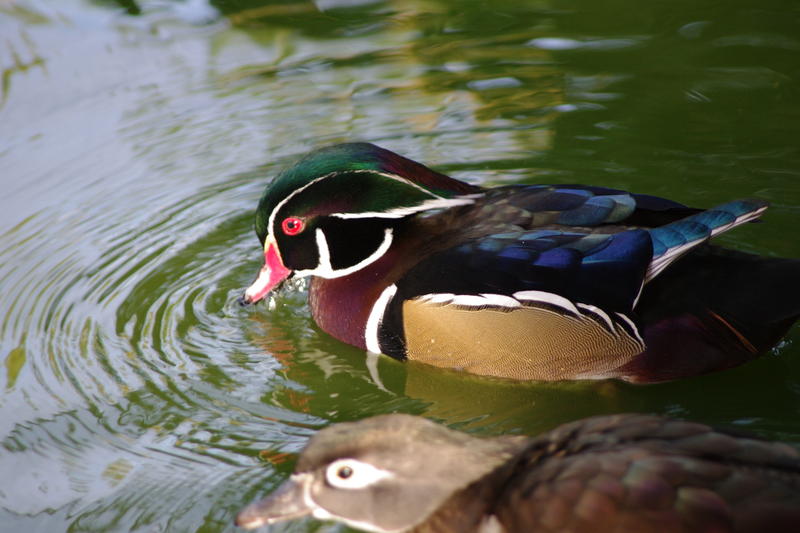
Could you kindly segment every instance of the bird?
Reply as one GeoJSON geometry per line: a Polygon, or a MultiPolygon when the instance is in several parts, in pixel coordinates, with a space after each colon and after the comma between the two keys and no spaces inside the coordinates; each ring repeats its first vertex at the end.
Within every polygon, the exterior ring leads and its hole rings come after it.
{"type": "Polygon", "coordinates": [[[625,414],[597,416],[568,423],[534,438],[508,435],[484,439],[444,427],[421,416],[390,414],[331,425],[315,434],[300,455],[292,476],[270,496],[247,506],[237,514],[236,525],[249,529],[305,516],[337,521],[360,530],[382,533],[411,531],[432,533],[599,532],[675,533],[680,532],[795,532],[800,521],[800,452],[789,445],[715,429],[705,424],[646,414],[625,414]]]}
{"type": "Polygon", "coordinates": [[[269,182],[257,205],[254,227],[263,249],[264,265],[239,301],[243,306],[263,299],[287,279],[309,277],[309,307],[317,325],[334,338],[370,352],[479,375],[526,381],[617,379],[638,384],[667,381],[730,368],[755,358],[779,343],[800,314],[800,260],[749,254],[709,244],[710,239],[739,225],[759,219],[768,203],[758,199],[734,200],[709,209],[692,208],[665,198],[590,185],[510,185],[483,187],[460,181],[374,144],[361,142],[331,145],[312,151],[269,182]]]}

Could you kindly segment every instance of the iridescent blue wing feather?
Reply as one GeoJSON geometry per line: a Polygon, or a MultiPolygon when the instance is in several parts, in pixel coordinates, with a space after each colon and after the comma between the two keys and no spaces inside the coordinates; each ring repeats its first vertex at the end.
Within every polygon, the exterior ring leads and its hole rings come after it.
{"type": "Polygon", "coordinates": [[[648,230],[653,242],[653,260],[648,270],[647,279],[652,279],[671,263],[696,246],[708,240],[714,236],[741,224],[758,218],[767,207],[767,203],[759,200],[736,200],[696,214],[679,221],[661,227],[648,230]]]}
{"type": "Polygon", "coordinates": [[[652,248],[647,231],[637,229],[614,234],[596,234],[554,230],[523,231],[489,235],[434,254],[409,271],[398,286],[405,299],[429,293],[479,294],[486,293],[509,295],[522,291],[541,291],[560,295],[572,301],[595,305],[606,309],[623,312],[630,311],[639,292],[652,256],[652,248]]]}
{"type": "MultiPolygon", "coordinates": [[[[608,311],[631,312],[643,285],[684,254],[719,233],[759,216],[767,206],[764,202],[753,200],[738,201],[700,212],[658,228],[626,229],[618,224],[620,212],[630,217],[638,207],[632,196],[617,193],[597,196],[594,191],[557,187],[525,187],[507,201],[513,205],[524,206],[534,221],[543,219],[545,228],[508,231],[484,235],[431,255],[409,271],[400,284],[404,298],[409,298],[433,292],[461,294],[490,293],[508,295],[521,291],[537,290],[560,295],[572,301],[595,305],[608,311]],[[563,220],[581,220],[580,227],[563,224],[563,220]]],[[[668,210],[673,202],[664,201],[668,210]]]]}
{"type": "Polygon", "coordinates": [[[532,226],[540,226],[546,224],[557,224],[566,226],[593,227],[610,224],[622,224],[638,227],[655,227],[681,219],[701,211],[670,200],[647,195],[634,194],[615,189],[578,185],[516,185],[492,189],[486,192],[486,204],[495,207],[503,201],[530,214],[532,226]]]}

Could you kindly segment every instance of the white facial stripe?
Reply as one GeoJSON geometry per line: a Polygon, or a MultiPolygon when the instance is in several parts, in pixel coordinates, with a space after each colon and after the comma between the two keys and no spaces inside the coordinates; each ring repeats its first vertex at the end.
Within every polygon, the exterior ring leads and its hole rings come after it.
{"type": "Polygon", "coordinates": [[[315,237],[319,258],[318,265],[313,269],[299,270],[294,272],[296,277],[302,277],[312,275],[318,275],[326,278],[337,277],[330,275],[333,271],[330,261],[330,252],[324,232],[318,227],[315,232],[315,237]]]}
{"type": "Polygon", "coordinates": [[[343,219],[374,218],[386,218],[393,219],[402,218],[406,216],[425,211],[443,208],[448,208],[457,206],[474,204],[474,197],[480,195],[471,195],[469,196],[462,196],[450,199],[440,198],[426,201],[418,205],[391,209],[387,211],[379,212],[345,213],[334,213],[329,216],[343,219]]]}
{"type": "Polygon", "coordinates": [[[282,207],[292,198],[314,184],[332,175],[330,174],[318,177],[289,194],[288,196],[279,202],[270,214],[268,221],[268,233],[271,237],[274,223],[275,217],[282,207]]]}
{"type": "Polygon", "coordinates": [[[376,174],[398,181],[415,188],[427,194],[435,199],[443,199],[433,193],[413,182],[394,174],[380,172],[369,170],[352,170],[350,171],[336,171],[318,177],[306,184],[293,191],[285,198],[279,202],[270,214],[268,221],[268,231],[271,235],[275,217],[282,207],[290,200],[311,186],[323,180],[336,177],[340,175],[355,173],[369,173],[376,174]]]}
{"type": "Polygon", "coordinates": [[[378,336],[378,331],[388,304],[397,292],[397,286],[393,284],[383,290],[373,306],[367,321],[365,329],[365,342],[368,351],[376,354],[381,352],[378,336]]]}
{"type": "Polygon", "coordinates": [[[315,234],[319,257],[319,262],[316,268],[296,271],[295,275],[300,277],[313,275],[329,279],[346,276],[363,268],[376,260],[386,253],[392,244],[393,238],[393,230],[387,227],[384,232],[384,239],[378,248],[366,258],[358,263],[349,267],[337,270],[333,269],[330,258],[330,250],[324,232],[318,227],[315,234]]]}
{"type": "Polygon", "coordinates": [[[325,272],[332,272],[333,270],[330,258],[330,250],[324,232],[318,228],[315,233],[315,238],[318,250],[319,257],[319,261],[317,269],[319,269],[325,272]]]}

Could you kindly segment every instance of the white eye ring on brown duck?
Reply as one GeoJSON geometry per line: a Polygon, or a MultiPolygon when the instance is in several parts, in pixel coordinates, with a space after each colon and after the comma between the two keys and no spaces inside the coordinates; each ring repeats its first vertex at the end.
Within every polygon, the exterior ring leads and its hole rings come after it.
{"type": "Polygon", "coordinates": [[[335,488],[351,490],[363,489],[381,481],[394,477],[391,472],[378,468],[368,463],[350,458],[343,458],[335,461],[326,468],[326,480],[328,484],[335,488]]]}

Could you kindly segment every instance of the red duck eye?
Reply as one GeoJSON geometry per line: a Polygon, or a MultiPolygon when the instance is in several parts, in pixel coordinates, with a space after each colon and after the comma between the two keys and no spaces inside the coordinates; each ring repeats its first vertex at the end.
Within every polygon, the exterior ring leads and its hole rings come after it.
{"type": "Polygon", "coordinates": [[[282,229],[285,234],[289,236],[295,235],[301,232],[304,228],[304,222],[302,219],[295,217],[288,217],[282,221],[282,229]]]}

